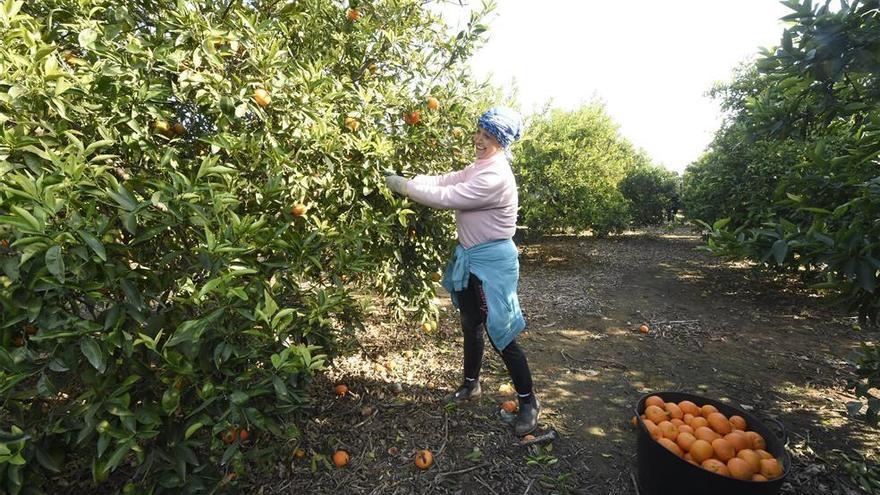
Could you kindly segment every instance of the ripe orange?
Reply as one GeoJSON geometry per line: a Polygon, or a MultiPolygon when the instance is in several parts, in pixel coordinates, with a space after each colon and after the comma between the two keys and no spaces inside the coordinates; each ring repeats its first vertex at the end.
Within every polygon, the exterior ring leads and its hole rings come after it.
{"type": "Polygon", "coordinates": [[[761,459],[761,465],[760,474],[770,479],[774,479],[782,476],[783,472],[782,468],[777,459],[773,458],[769,459],[761,459]]]}
{"type": "Polygon", "coordinates": [[[743,480],[750,480],[755,473],[751,465],[746,461],[737,457],[727,460],[727,467],[732,478],[743,480]]]}
{"type": "Polygon", "coordinates": [[[694,434],[696,438],[704,440],[711,442],[721,437],[719,435],[708,427],[702,426],[703,427],[696,428],[694,434]]]}
{"type": "Polygon", "coordinates": [[[764,476],[760,474],[754,474],[751,479],[753,481],[768,481],[768,479],[764,476]]]}
{"type": "Polygon", "coordinates": [[[645,419],[643,422],[650,435],[654,440],[658,440],[664,437],[656,424],[650,420],[645,419]]]}
{"type": "Polygon", "coordinates": [[[686,424],[682,424],[684,425],[679,425],[679,432],[682,433],[687,433],[694,434],[694,429],[690,426],[686,424]]]}
{"type": "Polygon", "coordinates": [[[692,444],[689,452],[695,462],[701,465],[704,461],[713,457],[714,453],[714,449],[710,443],[701,439],[697,439],[692,444]]]}
{"type": "Polygon", "coordinates": [[[349,463],[349,455],[346,451],[342,450],[336,450],[332,456],[332,460],[334,464],[337,468],[341,468],[345,466],[349,463]]]}
{"type": "Polygon", "coordinates": [[[690,452],[691,448],[693,444],[697,439],[693,434],[685,432],[680,432],[676,439],[676,443],[680,446],[684,452],[690,452]]]}
{"type": "Polygon", "coordinates": [[[678,403],[679,408],[682,410],[685,415],[689,414],[695,416],[700,415],[701,413],[700,408],[696,404],[691,401],[687,400],[683,400],[678,403]]]}
{"type": "Polygon", "coordinates": [[[738,430],[744,431],[747,429],[747,425],[746,420],[742,417],[738,415],[732,415],[729,419],[732,427],[738,430]]]}
{"type": "Polygon", "coordinates": [[[751,442],[749,438],[743,432],[736,430],[724,436],[724,439],[731,443],[734,447],[737,452],[751,447],[751,442]]]}
{"type": "Polygon", "coordinates": [[[172,133],[170,124],[166,121],[161,119],[154,122],[154,130],[164,135],[168,136],[172,133]]]}
{"type": "Polygon", "coordinates": [[[512,401],[506,401],[501,404],[501,408],[505,411],[509,413],[514,413],[517,409],[517,404],[516,402],[511,400],[512,401]]]}
{"type": "Polygon", "coordinates": [[[725,476],[729,476],[730,474],[726,464],[717,459],[707,459],[700,465],[705,469],[712,472],[725,476]]]}
{"type": "Polygon", "coordinates": [[[665,410],[669,413],[670,417],[675,419],[679,419],[683,418],[683,412],[680,407],[676,404],[672,402],[665,403],[665,410]]]}
{"type": "Polygon", "coordinates": [[[759,456],[762,459],[770,459],[774,457],[770,454],[770,453],[763,449],[755,449],[755,451],[759,456]]]}
{"type": "Polygon", "coordinates": [[[238,436],[238,432],[237,428],[231,428],[224,432],[222,438],[223,442],[227,444],[231,444],[236,440],[238,436]]]}
{"type": "Polygon", "coordinates": [[[300,217],[304,215],[306,212],[307,208],[304,204],[298,203],[291,208],[291,214],[296,217],[300,217]]]}
{"type": "Polygon", "coordinates": [[[708,422],[711,429],[721,435],[725,435],[731,432],[731,426],[729,421],[722,413],[714,412],[709,414],[706,418],[708,422]]]}
{"type": "Polygon", "coordinates": [[[668,438],[663,437],[657,441],[665,448],[679,457],[683,457],[684,453],[680,447],[673,441],[668,438]]]}
{"type": "Polygon", "coordinates": [[[352,132],[356,132],[358,129],[360,124],[358,120],[356,118],[352,117],[346,117],[345,120],[345,127],[346,127],[352,132]]]}
{"type": "Polygon", "coordinates": [[[248,440],[249,436],[249,431],[245,429],[243,429],[239,431],[239,438],[240,442],[245,442],[248,440]]]}
{"type": "Polygon", "coordinates": [[[704,417],[700,416],[695,416],[697,417],[694,417],[689,425],[696,430],[697,429],[701,427],[708,427],[708,422],[704,417]]]}
{"type": "Polygon", "coordinates": [[[253,99],[260,107],[264,107],[268,106],[271,102],[271,97],[267,90],[261,88],[257,88],[253,94],[253,99]]]}
{"type": "Polygon", "coordinates": [[[348,9],[347,14],[348,21],[349,20],[353,22],[356,21],[361,17],[361,13],[356,9],[348,9]]]}
{"type": "Polygon", "coordinates": [[[645,398],[645,407],[652,406],[657,406],[661,408],[665,408],[665,401],[658,396],[654,395],[645,398]]]}
{"type": "Polygon", "coordinates": [[[667,420],[668,414],[665,410],[660,407],[655,405],[651,405],[645,409],[645,413],[646,417],[658,425],[662,422],[667,420]]]}
{"type": "Polygon", "coordinates": [[[334,391],[337,395],[342,396],[346,395],[348,392],[348,387],[344,384],[338,384],[334,389],[334,391]]]}
{"type": "Polygon", "coordinates": [[[639,331],[643,334],[648,334],[649,332],[650,331],[648,326],[644,324],[643,324],[639,327],[639,331]]]}
{"type": "Polygon", "coordinates": [[[675,441],[679,434],[678,427],[668,421],[663,421],[657,425],[663,437],[670,439],[670,440],[675,441]]]}
{"type": "Polygon", "coordinates": [[[638,417],[636,416],[632,416],[630,422],[633,427],[637,427],[638,423],[638,417]]]}
{"type": "Polygon", "coordinates": [[[404,119],[405,123],[412,126],[418,124],[420,121],[420,113],[417,109],[412,111],[404,113],[404,119]]]}
{"type": "Polygon", "coordinates": [[[711,442],[713,449],[715,453],[715,457],[725,463],[732,458],[734,458],[736,454],[735,450],[732,444],[723,438],[718,438],[711,442]]]}
{"type": "Polygon", "coordinates": [[[682,426],[686,426],[682,420],[674,418],[670,420],[671,423],[679,427],[679,428],[682,426]]]}
{"type": "Polygon", "coordinates": [[[428,469],[433,463],[433,457],[432,453],[428,450],[420,450],[416,455],[415,459],[415,463],[417,467],[423,470],[428,469]]]}
{"type": "Polygon", "coordinates": [[[737,457],[744,460],[752,467],[752,471],[756,473],[760,471],[760,465],[761,457],[754,450],[748,449],[744,449],[737,452],[737,457]]]}
{"type": "Polygon", "coordinates": [[[708,416],[712,413],[718,412],[718,411],[716,407],[709,404],[708,404],[701,406],[701,412],[702,416],[708,418],[708,416]]]}
{"type": "Polygon", "coordinates": [[[766,449],[766,443],[764,439],[761,435],[756,432],[752,431],[748,431],[745,433],[751,441],[752,448],[757,451],[766,449]]]}
{"type": "Polygon", "coordinates": [[[429,97],[427,100],[427,105],[428,109],[432,110],[436,110],[440,107],[439,101],[437,98],[433,97],[429,97]]]}

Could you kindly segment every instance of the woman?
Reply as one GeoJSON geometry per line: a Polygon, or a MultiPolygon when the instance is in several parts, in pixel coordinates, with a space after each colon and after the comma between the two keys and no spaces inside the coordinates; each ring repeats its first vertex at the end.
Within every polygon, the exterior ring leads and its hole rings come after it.
{"type": "Polygon", "coordinates": [[[519,410],[514,426],[516,435],[522,436],[536,429],[541,406],[534,394],[531,374],[525,355],[515,338],[526,327],[516,295],[519,268],[517,251],[512,239],[516,229],[518,198],[516,182],[508,160],[510,145],[521,137],[522,121],[515,111],[497,106],[483,114],[478,121],[478,128],[473,138],[476,161],[462,170],[439,176],[417,176],[411,180],[395,175],[387,177],[386,182],[391,190],[427,206],[440,209],[454,209],[459,243],[444,275],[443,286],[451,293],[453,304],[460,310],[464,344],[464,382],[448,399],[454,402],[462,402],[479,397],[481,393],[479,378],[484,348],[483,331],[489,335],[490,343],[504,361],[519,398],[519,410]]]}

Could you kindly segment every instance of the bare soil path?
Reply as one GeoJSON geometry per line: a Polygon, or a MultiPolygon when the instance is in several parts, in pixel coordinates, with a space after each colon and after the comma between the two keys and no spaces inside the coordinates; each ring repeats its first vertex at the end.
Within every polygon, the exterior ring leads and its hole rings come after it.
{"type": "Polygon", "coordinates": [[[498,413],[498,403],[507,398],[497,389],[508,380],[500,359],[488,353],[482,383],[487,394],[480,402],[457,408],[443,408],[442,399],[460,380],[460,340],[456,313],[444,297],[440,330],[427,336],[412,325],[394,329],[378,321],[361,336],[362,351],[340,361],[318,382],[310,419],[298,424],[304,435],[296,444],[308,451],[315,467],[305,460],[264,470],[258,480],[242,480],[264,493],[556,493],[635,494],[635,433],[628,423],[634,405],[642,393],[665,390],[683,391],[727,401],[761,417],[778,419],[787,427],[794,467],[782,494],[860,494],[846,474],[841,453],[866,455],[878,451],[878,431],[846,416],[846,403],[854,398],[846,389],[854,368],[847,361],[862,340],[877,339],[876,333],[854,331],[852,318],[823,306],[820,299],[793,279],[757,274],[748,266],[727,263],[695,250],[701,240],[687,229],[643,232],[607,239],[574,236],[546,238],[538,243],[521,246],[521,301],[530,328],[520,339],[527,352],[544,408],[541,431],[556,430],[562,435],[551,448],[523,448],[498,413]],[[320,457],[340,446],[352,452],[352,464],[344,470],[327,469],[320,457]],[[411,459],[423,447],[434,451],[436,464],[427,471],[416,470],[411,459]],[[329,390],[342,380],[354,391],[344,399],[335,398],[329,390]],[[652,330],[645,336],[636,329],[644,321],[652,330]]]}

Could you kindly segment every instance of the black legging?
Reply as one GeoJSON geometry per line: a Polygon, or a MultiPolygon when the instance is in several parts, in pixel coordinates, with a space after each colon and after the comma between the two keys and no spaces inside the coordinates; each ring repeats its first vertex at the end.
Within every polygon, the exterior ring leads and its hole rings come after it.
{"type": "MultiPolygon", "coordinates": [[[[483,335],[487,318],[487,310],[481,280],[470,273],[468,288],[457,293],[461,318],[461,322],[464,339],[464,368],[465,378],[469,380],[478,380],[481,368],[484,346],[484,340],[483,335]]],[[[526,397],[533,393],[532,378],[525,354],[515,340],[511,341],[503,350],[499,350],[495,345],[490,336],[489,340],[495,350],[501,357],[508,371],[515,388],[520,397],[526,397]]]]}

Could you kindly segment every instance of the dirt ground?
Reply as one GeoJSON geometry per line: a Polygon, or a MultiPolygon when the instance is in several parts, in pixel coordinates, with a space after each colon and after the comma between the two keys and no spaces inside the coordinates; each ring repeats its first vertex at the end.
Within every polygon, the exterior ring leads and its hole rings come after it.
{"type": "Polygon", "coordinates": [[[846,474],[843,455],[877,455],[879,431],[846,416],[846,404],[853,398],[845,386],[854,369],[848,360],[861,341],[877,339],[878,333],[853,330],[854,319],[824,305],[813,293],[789,278],[757,273],[745,264],[727,263],[695,250],[701,239],[689,230],[682,228],[633,233],[608,239],[579,236],[552,237],[521,247],[520,299],[529,327],[520,340],[529,358],[537,392],[544,406],[540,432],[557,431],[560,437],[550,445],[523,447],[499,413],[498,403],[509,398],[497,390],[508,381],[501,360],[487,352],[482,379],[485,394],[481,401],[456,408],[445,408],[441,399],[460,382],[460,344],[457,313],[442,296],[443,314],[437,331],[427,335],[415,325],[395,328],[378,321],[361,337],[361,351],[338,361],[316,385],[310,420],[299,423],[303,438],[295,443],[309,455],[288,465],[268,466],[252,480],[240,480],[248,493],[548,493],[637,494],[635,432],[628,422],[637,399],[646,392],[683,391],[724,401],[764,418],[778,419],[787,427],[792,467],[780,494],[861,494],[846,474]],[[350,451],[352,461],[346,469],[330,469],[322,457],[338,447],[350,451]],[[436,462],[424,472],[413,467],[413,456],[418,449],[431,449],[436,462]],[[332,394],[332,384],[345,381],[352,393],[340,399],[332,394]],[[652,329],[646,336],[636,329],[642,322],[652,329]]]}

